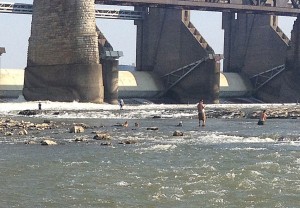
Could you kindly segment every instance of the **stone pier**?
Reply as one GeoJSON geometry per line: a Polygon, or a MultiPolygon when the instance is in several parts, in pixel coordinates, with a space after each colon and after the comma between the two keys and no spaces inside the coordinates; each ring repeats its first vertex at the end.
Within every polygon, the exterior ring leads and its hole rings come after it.
{"type": "Polygon", "coordinates": [[[99,61],[99,55],[98,42],[96,30],[95,13],[94,0],[35,0],[33,3],[33,10],[31,34],[29,41],[27,65],[25,70],[23,94],[26,100],[39,100],[62,101],[68,102],[71,101],[102,103],[104,98],[104,91],[102,73],[102,67],[99,61]]]}

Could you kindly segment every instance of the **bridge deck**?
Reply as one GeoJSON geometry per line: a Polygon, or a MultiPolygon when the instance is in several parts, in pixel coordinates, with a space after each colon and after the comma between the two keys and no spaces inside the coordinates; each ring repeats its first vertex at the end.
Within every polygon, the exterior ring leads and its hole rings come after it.
{"type": "MultiPolygon", "coordinates": [[[[300,12],[300,8],[294,8],[292,4],[287,4],[281,7],[277,6],[272,6],[268,4],[260,5],[249,5],[233,3],[230,3],[230,0],[213,0],[216,2],[210,2],[203,0],[95,0],[95,4],[119,5],[128,6],[145,6],[154,7],[175,8],[193,10],[210,11],[229,12],[233,12],[240,13],[238,12],[249,13],[262,14],[282,16],[297,16],[300,12]]],[[[295,4],[295,0],[292,0],[294,4],[295,4]]]]}

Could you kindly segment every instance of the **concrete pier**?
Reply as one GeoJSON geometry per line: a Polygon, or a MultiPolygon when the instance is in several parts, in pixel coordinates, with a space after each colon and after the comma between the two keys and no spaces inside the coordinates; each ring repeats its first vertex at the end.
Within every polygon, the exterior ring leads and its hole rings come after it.
{"type": "Polygon", "coordinates": [[[282,73],[273,79],[260,90],[256,94],[257,97],[267,102],[273,102],[292,103],[290,102],[297,103],[300,99],[300,67],[299,69],[300,63],[300,54],[299,50],[300,46],[300,19],[298,16],[294,23],[293,28],[291,35],[290,47],[288,48],[286,56],[285,69],[282,73]]]}
{"type": "Polygon", "coordinates": [[[29,42],[27,65],[25,72],[23,93],[26,100],[74,101],[102,103],[104,98],[104,91],[102,73],[102,67],[99,61],[98,38],[97,40],[94,0],[40,0],[33,3],[33,10],[31,34],[29,42]]]}
{"type": "Polygon", "coordinates": [[[263,72],[277,66],[285,63],[286,53],[288,48],[289,40],[280,29],[278,26],[278,21],[277,16],[249,14],[245,14],[223,13],[222,24],[224,31],[224,61],[223,68],[224,72],[235,72],[247,74],[250,77],[258,73],[263,72]]]}
{"type": "MultiPolygon", "coordinates": [[[[158,8],[149,8],[148,12],[145,16],[143,20],[136,20],[135,23],[137,26],[137,70],[150,71],[154,72],[159,76],[164,76],[169,73],[197,61],[214,54],[214,51],[190,21],[190,12],[185,10],[158,8]]],[[[205,61],[190,73],[183,76],[181,81],[169,90],[166,95],[181,103],[187,103],[193,101],[199,101],[200,98],[204,99],[206,103],[218,103],[219,83],[218,79],[219,75],[219,68],[216,68],[216,62],[213,58],[208,61],[205,61]]],[[[167,81],[163,80],[164,84],[167,81]]]]}

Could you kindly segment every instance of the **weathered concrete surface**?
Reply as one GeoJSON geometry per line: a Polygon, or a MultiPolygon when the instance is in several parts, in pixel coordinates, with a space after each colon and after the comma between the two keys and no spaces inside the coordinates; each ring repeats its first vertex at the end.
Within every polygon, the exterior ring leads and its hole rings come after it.
{"type": "Polygon", "coordinates": [[[118,100],[119,86],[118,84],[119,80],[118,61],[119,60],[102,60],[103,72],[103,80],[105,88],[104,87],[104,92],[105,102],[112,104],[118,104],[118,100]]]}
{"type": "Polygon", "coordinates": [[[100,61],[102,65],[103,78],[104,90],[104,101],[111,104],[118,104],[118,67],[119,63],[118,60],[112,59],[103,59],[102,54],[104,54],[106,50],[113,51],[113,48],[104,35],[97,26],[96,28],[98,36],[98,43],[99,51],[100,61]]]}
{"type": "MultiPolygon", "coordinates": [[[[137,26],[137,70],[152,71],[161,76],[199,60],[205,57],[210,53],[214,53],[213,51],[209,51],[201,45],[195,36],[195,32],[200,33],[194,29],[188,28],[189,22],[189,12],[187,11],[173,9],[149,8],[149,12],[142,21],[134,21],[137,26]]],[[[209,62],[199,66],[200,70],[196,70],[175,87],[170,90],[171,92],[167,95],[180,102],[186,103],[190,99],[198,99],[202,98],[211,103],[218,102],[218,84],[216,85],[212,80],[217,81],[219,74],[215,72],[215,63],[209,62]]]]}
{"type": "Polygon", "coordinates": [[[286,103],[290,102],[292,103],[300,101],[300,55],[299,50],[300,44],[299,40],[300,32],[300,21],[299,16],[294,23],[293,29],[291,34],[291,38],[290,47],[288,50],[286,57],[287,58],[286,63],[286,70],[273,79],[258,91],[256,96],[260,99],[266,102],[279,102],[286,103]]]}
{"type": "Polygon", "coordinates": [[[298,74],[288,70],[286,70],[272,80],[264,86],[256,93],[256,97],[261,100],[265,102],[274,103],[294,103],[298,101],[299,103],[300,99],[300,76],[298,72],[298,74]]]}
{"type": "Polygon", "coordinates": [[[223,72],[242,72],[246,74],[250,77],[285,63],[286,53],[288,47],[287,43],[286,35],[277,33],[274,29],[280,30],[277,25],[277,17],[266,15],[258,15],[238,13],[236,17],[234,13],[223,13],[222,24],[224,31],[224,59],[223,72]]]}
{"type": "Polygon", "coordinates": [[[238,14],[236,19],[234,14],[227,14],[223,14],[223,27],[225,36],[224,53],[224,72],[240,72],[250,77],[259,73],[264,72],[280,65],[286,64],[286,70],[270,81],[256,92],[255,96],[259,99],[265,102],[276,103],[281,102],[285,103],[290,102],[297,102],[300,98],[300,71],[299,38],[300,30],[298,17],[296,21],[292,33],[291,40],[290,42],[278,27],[277,17],[271,16],[238,14]]]}
{"type": "Polygon", "coordinates": [[[174,87],[174,89],[169,93],[177,93],[170,96],[175,98],[181,103],[197,103],[201,99],[205,100],[206,103],[218,103],[219,95],[219,89],[220,72],[219,67],[214,60],[209,60],[199,66],[192,72],[188,76],[184,78],[182,82],[174,87]]]}
{"type": "Polygon", "coordinates": [[[33,2],[33,10],[31,34],[29,41],[27,66],[25,70],[24,86],[23,93],[26,100],[72,101],[76,100],[84,102],[94,102],[99,103],[103,102],[104,95],[103,91],[102,68],[99,59],[98,43],[96,29],[94,0],[40,0],[33,2]]]}

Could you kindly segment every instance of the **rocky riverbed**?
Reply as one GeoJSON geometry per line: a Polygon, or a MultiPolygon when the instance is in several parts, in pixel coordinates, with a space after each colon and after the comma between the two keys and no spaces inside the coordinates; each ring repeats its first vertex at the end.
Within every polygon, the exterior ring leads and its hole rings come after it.
{"type": "MultiPolygon", "coordinates": [[[[138,142],[131,138],[129,131],[136,130],[139,128],[138,121],[136,124],[129,127],[123,124],[126,115],[131,115],[136,120],[141,119],[140,115],[145,115],[144,108],[136,109],[132,108],[128,108],[122,111],[118,110],[24,110],[15,112],[15,116],[7,117],[3,116],[0,120],[0,136],[2,141],[8,141],[16,143],[21,142],[27,144],[40,144],[47,145],[60,144],[68,142],[97,142],[103,145],[111,145],[113,139],[116,144],[134,144],[138,142]],[[94,125],[82,123],[80,118],[74,119],[58,119],[54,116],[72,115],[76,118],[76,116],[81,116],[86,114],[92,115],[94,114],[115,116],[119,115],[121,119],[116,119],[110,123],[94,125]],[[128,139],[119,140],[114,136],[124,132],[128,132],[128,139]],[[63,133],[64,140],[60,139],[63,133]]],[[[236,105],[232,106],[218,107],[208,105],[206,109],[208,119],[212,118],[221,119],[258,119],[260,113],[262,109],[267,109],[268,119],[300,119],[300,105],[277,105],[272,107],[268,106],[263,106],[259,109],[256,107],[248,107],[240,108],[236,105]]],[[[148,114],[142,119],[162,119],[166,117],[172,118],[172,115],[177,115],[176,119],[186,118],[197,119],[197,110],[190,106],[181,108],[153,109],[152,113],[148,114]]],[[[160,128],[156,126],[148,126],[143,128],[146,131],[156,131],[160,128]]],[[[172,136],[184,136],[184,129],[183,132],[174,132],[172,136]]],[[[278,136],[277,140],[282,139],[278,136]]]]}

